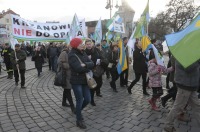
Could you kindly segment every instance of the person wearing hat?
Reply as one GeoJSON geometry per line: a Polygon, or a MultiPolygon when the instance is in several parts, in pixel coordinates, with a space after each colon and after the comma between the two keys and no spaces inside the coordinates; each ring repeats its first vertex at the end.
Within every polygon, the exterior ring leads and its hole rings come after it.
{"type": "Polygon", "coordinates": [[[19,79],[19,75],[20,73],[21,81],[21,88],[26,88],[25,85],[25,74],[26,66],[25,62],[26,58],[26,54],[25,51],[20,49],[20,45],[18,44],[16,44],[15,47],[15,51],[12,51],[11,54],[10,59],[14,70],[15,84],[17,87],[18,85],[19,79]]]}
{"type": "Polygon", "coordinates": [[[10,59],[11,52],[14,50],[10,48],[12,47],[7,43],[5,43],[5,47],[2,52],[2,57],[4,58],[4,62],[6,66],[6,69],[8,74],[7,78],[10,79],[14,78],[13,77],[13,70],[12,65],[10,59]]]}
{"type": "Polygon", "coordinates": [[[68,57],[71,73],[70,81],[76,100],[76,124],[79,128],[84,129],[86,129],[86,126],[83,119],[81,112],[91,101],[91,97],[90,90],[87,83],[86,77],[86,73],[90,72],[90,70],[92,70],[94,66],[94,64],[89,58],[85,52],[85,45],[80,38],[73,38],[70,42],[71,50],[68,57]]]}

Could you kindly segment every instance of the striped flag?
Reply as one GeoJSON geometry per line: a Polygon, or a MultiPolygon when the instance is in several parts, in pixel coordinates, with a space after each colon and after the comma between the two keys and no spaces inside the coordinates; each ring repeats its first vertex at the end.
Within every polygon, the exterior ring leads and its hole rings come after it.
{"type": "Polygon", "coordinates": [[[118,74],[122,74],[120,73],[128,68],[127,63],[127,59],[124,46],[121,39],[120,41],[119,39],[119,47],[120,53],[119,62],[118,60],[117,68],[118,74]]]}
{"type": "Polygon", "coordinates": [[[200,36],[199,38],[200,30],[200,14],[198,14],[198,15],[195,19],[191,21],[190,25],[188,26],[183,30],[179,32],[171,34],[165,36],[167,44],[171,53],[184,68],[186,68],[188,67],[200,59],[200,36]]]}

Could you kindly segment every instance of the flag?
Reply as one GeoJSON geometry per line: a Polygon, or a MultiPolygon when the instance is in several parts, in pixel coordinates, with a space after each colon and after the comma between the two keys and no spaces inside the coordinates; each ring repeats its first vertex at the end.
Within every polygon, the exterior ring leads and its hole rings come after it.
{"type": "Polygon", "coordinates": [[[112,40],[114,35],[113,36],[113,32],[108,31],[106,34],[106,40],[108,41],[112,40]]]}
{"type": "Polygon", "coordinates": [[[150,19],[149,12],[149,0],[148,1],[146,7],[142,14],[136,27],[136,32],[135,30],[134,38],[139,38],[147,34],[147,27],[148,29],[147,25],[150,19]]]}
{"type": "Polygon", "coordinates": [[[83,38],[84,37],[83,34],[84,36],[82,29],[81,29],[79,21],[77,16],[75,13],[71,26],[70,31],[70,35],[71,39],[76,37],[83,38]]]}
{"type": "Polygon", "coordinates": [[[20,43],[17,41],[18,40],[12,37],[10,39],[10,44],[12,49],[15,49],[15,45],[20,43]]]}
{"type": "Polygon", "coordinates": [[[156,60],[158,65],[165,66],[164,63],[164,59],[162,55],[161,55],[159,51],[158,53],[158,51],[154,45],[152,43],[151,46],[153,49],[153,50],[155,57],[156,60]]]}
{"type": "Polygon", "coordinates": [[[141,47],[143,52],[144,52],[148,50],[150,50],[148,49],[152,46],[150,46],[151,42],[148,36],[143,36],[141,40],[141,47]]]}
{"type": "Polygon", "coordinates": [[[124,46],[122,42],[122,40],[120,40],[119,43],[120,56],[119,59],[117,66],[117,67],[118,74],[122,74],[120,73],[128,68],[127,63],[127,59],[124,46]]]}
{"type": "Polygon", "coordinates": [[[83,35],[83,36],[87,38],[87,31],[86,27],[85,18],[81,20],[79,20],[80,28],[82,29],[83,35]]]}
{"type": "Polygon", "coordinates": [[[128,41],[127,45],[130,49],[129,52],[129,56],[133,56],[133,52],[135,47],[135,44],[136,40],[133,36],[135,32],[136,27],[135,29],[134,27],[134,30],[129,40],[128,41]]]}
{"type": "Polygon", "coordinates": [[[102,37],[102,29],[101,18],[100,18],[95,28],[95,39],[94,39],[96,43],[96,44],[101,43],[102,37]]]}
{"type": "Polygon", "coordinates": [[[122,18],[118,15],[120,14],[115,13],[113,17],[111,19],[110,18],[106,24],[106,26],[109,31],[118,32],[125,33],[125,31],[124,24],[122,18]]]}
{"type": "Polygon", "coordinates": [[[66,41],[66,44],[70,44],[70,36],[68,32],[67,34],[66,39],[65,43],[66,41]]]}
{"type": "Polygon", "coordinates": [[[199,35],[200,33],[200,13],[190,24],[190,25],[183,30],[179,32],[171,34],[165,36],[167,44],[171,53],[184,68],[186,68],[188,67],[200,59],[200,43],[199,45],[200,39],[199,35]]]}

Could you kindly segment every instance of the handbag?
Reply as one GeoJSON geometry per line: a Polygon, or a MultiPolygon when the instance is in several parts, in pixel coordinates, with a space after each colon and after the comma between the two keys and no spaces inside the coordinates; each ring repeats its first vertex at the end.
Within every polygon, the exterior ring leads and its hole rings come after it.
{"type": "Polygon", "coordinates": [[[96,77],[100,77],[102,74],[103,76],[104,70],[100,65],[97,65],[93,70],[93,75],[96,77]]]}
{"type": "Polygon", "coordinates": [[[66,72],[62,69],[64,68],[59,68],[58,73],[57,71],[54,79],[54,85],[56,86],[60,86],[64,87],[67,86],[66,79],[66,72]]]}
{"type": "MultiPolygon", "coordinates": [[[[93,77],[92,76],[91,72],[93,72],[91,71],[87,73],[85,73],[87,82],[89,88],[92,89],[96,88],[97,84],[93,77]]],[[[83,63],[77,55],[75,53],[75,55],[78,59],[81,64],[83,64],[83,63]]]]}

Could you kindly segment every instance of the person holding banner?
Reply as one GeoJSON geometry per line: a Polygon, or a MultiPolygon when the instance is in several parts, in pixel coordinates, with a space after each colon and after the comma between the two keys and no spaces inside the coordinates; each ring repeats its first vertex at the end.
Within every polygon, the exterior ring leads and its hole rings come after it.
{"type": "Polygon", "coordinates": [[[20,46],[21,45],[17,44],[15,46],[15,51],[11,52],[11,54],[10,59],[14,70],[15,84],[17,87],[18,85],[19,79],[19,75],[20,73],[21,81],[21,88],[26,88],[25,85],[25,73],[26,67],[25,62],[26,58],[26,54],[22,49],[21,51],[20,46]]]}

